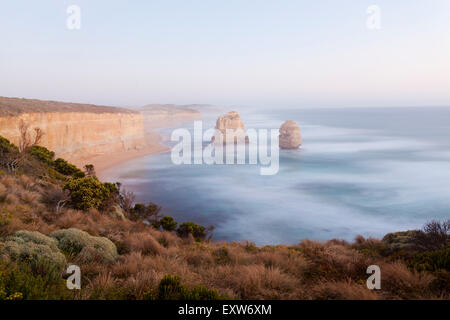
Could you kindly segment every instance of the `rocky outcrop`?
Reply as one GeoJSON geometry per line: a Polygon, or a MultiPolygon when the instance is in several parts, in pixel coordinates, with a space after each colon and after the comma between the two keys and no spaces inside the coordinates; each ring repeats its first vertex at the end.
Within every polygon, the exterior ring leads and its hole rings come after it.
{"type": "Polygon", "coordinates": [[[0,134],[15,144],[19,143],[19,133],[18,126],[21,120],[28,124],[31,129],[38,127],[45,133],[40,144],[54,151],[57,157],[61,157],[73,162],[77,162],[97,155],[117,153],[143,149],[146,145],[143,117],[140,113],[124,113],[120,112],[112,113],[76,112],[45,112],[41,113],[25,113],[15,116],[0,117],[0,134]]]}
{"type": "Polygon", "coordinates": [[[296,122],[294,121],[289,120],[284,123],[283,124],[280,128],[279,143],[279,147],[283,149],[297,149],[302,143],[302,139],[299,126],[298,126],[296,122]]]}
{"type": "MultiPolygon", "coordinates": [[[[232,133],[234,137],[229,137],[229,139],[233,139],[235,144],[241,141],[248,143],[248,136],[246,132],[245,133],[245,128],[242,120],[239,114],[235,111],[231,111],[226,114],[219,117],[216,122],[216,134],[222,134],[223,142],[224,144],[227,143],[227,131],[232,133]]],[[[219,140],[216,136],[212,138],[214,142],[219,140]]]]}

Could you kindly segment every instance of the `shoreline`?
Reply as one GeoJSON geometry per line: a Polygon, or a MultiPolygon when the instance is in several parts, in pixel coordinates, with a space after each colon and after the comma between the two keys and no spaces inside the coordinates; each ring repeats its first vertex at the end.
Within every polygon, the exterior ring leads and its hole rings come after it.
{"type": "Polygon", "coordinates": [[[170,151],[170,147],[160,144],[153,144],[139,150],[134,150],[113,154],[109,154],[99,155],[85,159],[82,163],[88,163],[94,165],[97,177],[101,180],[107,178],[104,174],[104,172],[114,167],[118,166],[134,159],[140,158],[146,156],[165,152],[170,151]]]}
{"type": "Polygon", "coordinates": [[[140,158],[145,156],[157,154],[170,151],[170,147],[166,145],[162,144],[163,137],[158,133],[153,130],[162,129],[174,128],[186,122],[197,120],[200,118],[174,116],[155,122],[157,123],[148,122],[145,126],[145,138],[147,142],[144,148],[137,150],[132,150],[111,154],[106,154],[96,155],[75,161],[72,162],[79,167],[82,168],[87,164],[92,164],[95,168],[96,174],[100,180],[108,179],[103,172],[134,159],[140,158]]]}

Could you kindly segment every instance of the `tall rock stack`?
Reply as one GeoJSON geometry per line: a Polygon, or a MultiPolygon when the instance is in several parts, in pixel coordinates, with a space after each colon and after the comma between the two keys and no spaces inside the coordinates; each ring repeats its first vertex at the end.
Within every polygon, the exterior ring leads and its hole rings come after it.
{"type": "Polygon", "coordinates": [[[299,148],[302,143],[302,139],[299,127],[295,121],[289,120],[284,123],[280,128],[279,143],[279,147],[282,149],[295,149],[299,148]]]}
{"type": "MultiPolygon", "coordinates": [[[[222,115],[217,119],[215,128],[218,132],[222,134],[224,145],[227,141],[226,133],[227,135],[227,130],[231,131],[234,137],[234,143],[236,144],[241,141],[245,141],[245,143],[248,143],[248,136],[246,132],[245,133],[245,128],[242,120],[239,114],[235,111],[231,111],[224,115],[222,115]]],[[[213,137],[213,141],[217,140],[216,137],[213,137]]]]}

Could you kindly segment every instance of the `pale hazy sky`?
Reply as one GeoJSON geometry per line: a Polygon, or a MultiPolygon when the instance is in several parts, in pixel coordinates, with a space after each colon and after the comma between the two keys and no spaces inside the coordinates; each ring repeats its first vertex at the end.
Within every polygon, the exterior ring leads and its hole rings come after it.
{"type": "Polygon", "coordinates": [[[1,1],[0,10],[0,95],[113,105],[136,106],[152,103],[207,103],[225,105],[278,106],[288,107],[321,106],[381,106],[450,105],[450,0],[308,0],[148,0],[144,1],[62,0],[1,1]],[[73,3],[81,8],[81,30],[70,30],[66,27],[67,7],[73,3]],[[374,4],[381,8],[381,30],[369,30],[366,26],[368,6],[374,4]]]}

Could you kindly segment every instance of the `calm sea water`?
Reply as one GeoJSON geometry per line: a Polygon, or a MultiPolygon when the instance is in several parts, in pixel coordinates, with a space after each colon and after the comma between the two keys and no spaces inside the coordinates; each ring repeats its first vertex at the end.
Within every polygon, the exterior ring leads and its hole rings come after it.
{"type": "MultiPolygon", "coordinates": [[[[155,202],[163,207],[163,214],[172,216],[178,221],[192,221],[205,225],[215,225],[214,240],[249,240],[261,244],[295,243],[304,238],[322,240],[336,238],[351,240],[358,234],[379,237],[388,232],[418,228],[431,219],[450,219],[450,108],[351,108],[345,109],[258,110],[238,109],[247,128],[278,128],[286,120],[296,120],[300,126],[304,143],[300,150],[280,151],[280,171],[275,176],[260,176],[258,166],[244,165],[173,165],[169,153],[140,158],[110,169],[102,175],[109,180],[122,182],[125,188],[134,192],[139,202],[155,202]]],[[[216,114],[204,121],[206,127],[213,127],[216,114]]],[[[172,130],[162,130],[167,138],[172,130]]],[[[193,123],[186,123],[184,127],[192,127],[193,123]]]]}

